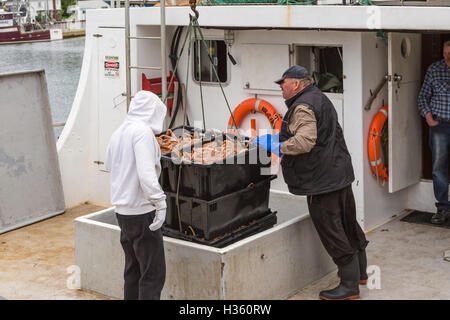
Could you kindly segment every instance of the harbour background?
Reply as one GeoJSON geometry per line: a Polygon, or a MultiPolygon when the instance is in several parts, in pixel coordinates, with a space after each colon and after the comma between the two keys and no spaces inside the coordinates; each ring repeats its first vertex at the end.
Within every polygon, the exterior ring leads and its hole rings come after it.
{"type": "MultiPolygon", "coordinates": [[[[0,74],[4,73],[26,71],[43,69],[45,72],[51,109],[52,122],[65,122],[69,115],[76,92],[80,75],[84,51],[85,37],[76,37],[67,39],[55,41],[0,45],[0,74]]],[[[64,127],[55,127],[54,130],[56,140],[60,135],[64,127]]]]}

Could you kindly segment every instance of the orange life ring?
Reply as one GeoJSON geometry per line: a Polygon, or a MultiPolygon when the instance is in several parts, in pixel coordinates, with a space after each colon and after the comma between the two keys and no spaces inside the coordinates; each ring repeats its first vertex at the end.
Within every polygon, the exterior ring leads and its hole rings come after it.
{"type": "Polygon", "coordinates": [[[383,127],[388,118],[388,106],[383,106],[378,112],[375,116],[371,124],[369,132],[368,145],[369,160],[372,170],[375,175],[383,180],[388,181],[388,171],[387,164],[384,164],[381,154],[381,136],[383,127]]]}
{"type": "Polygon", "coordinates": [[[269,121],[271,125],[272,129],[275,129],[277,133],[281,131],[282,120],[276,109],[268,102],[264,100],[255,98],[251,98],[246,100],[245,100],[238,105],[233,112],[233,116],[229,118],[228,124],[228,128],[231,129],[236,126],[239,127],[241,122],[248,113],[255,113],[258,111],[266,116],[269,121]],[[233,123],[233,117],[236,123],[233,123]]]}

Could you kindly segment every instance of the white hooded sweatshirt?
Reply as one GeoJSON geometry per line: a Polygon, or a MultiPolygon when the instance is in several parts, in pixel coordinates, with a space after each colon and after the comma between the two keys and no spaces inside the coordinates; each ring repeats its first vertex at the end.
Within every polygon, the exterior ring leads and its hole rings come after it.
{"type": "Polygon", "coordinates": [[[166,111],[166,107],[156,95],[148,91],[139,91],[131,101],[128,114],[122,125],[112,134],[107,151],[105,166],[110,172],[111,203],[116,207],[115,212],[124,215],[131,215],[144,214],[152,211],[166,208],[166,197],[159,183],[158,179],[161,172],[160,159],[160,148],[155,137],[155,133],[161,133],[166,111]]]}

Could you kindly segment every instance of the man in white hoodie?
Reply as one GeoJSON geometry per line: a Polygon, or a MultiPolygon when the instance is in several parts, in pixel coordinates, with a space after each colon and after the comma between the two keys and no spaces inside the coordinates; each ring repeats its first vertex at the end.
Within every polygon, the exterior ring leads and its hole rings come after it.
{"type": "Polygon", "coordinates": [[[166,210],[166,197],[158,181],[161,170],[160,163],[160,148],[155,137],[155,133],[161,133],[166,111],[166,107],[156,95],[148,91],[139,91],[130,103],[129,111],[122,125],[112,134],[107,151],[106,161],[105,165],[110,172],[111,202],[114,206],[119,226],[121,230],[120,241],[125,254],[124,287],[124,299],[147,299],[158,300],[164,285],[166,269],[162,233],[160,229],[165,220],[166,210]]]}

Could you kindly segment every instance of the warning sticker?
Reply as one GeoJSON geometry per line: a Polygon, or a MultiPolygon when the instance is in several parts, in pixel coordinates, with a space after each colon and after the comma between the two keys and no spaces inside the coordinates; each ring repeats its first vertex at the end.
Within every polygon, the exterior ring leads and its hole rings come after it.
{"type": "Polygon", "coordinates": [[[119,57],[115,56],[105,56],[104,67],[104,76],[107,78],[120,78],[119,67],[119,57]]]}

